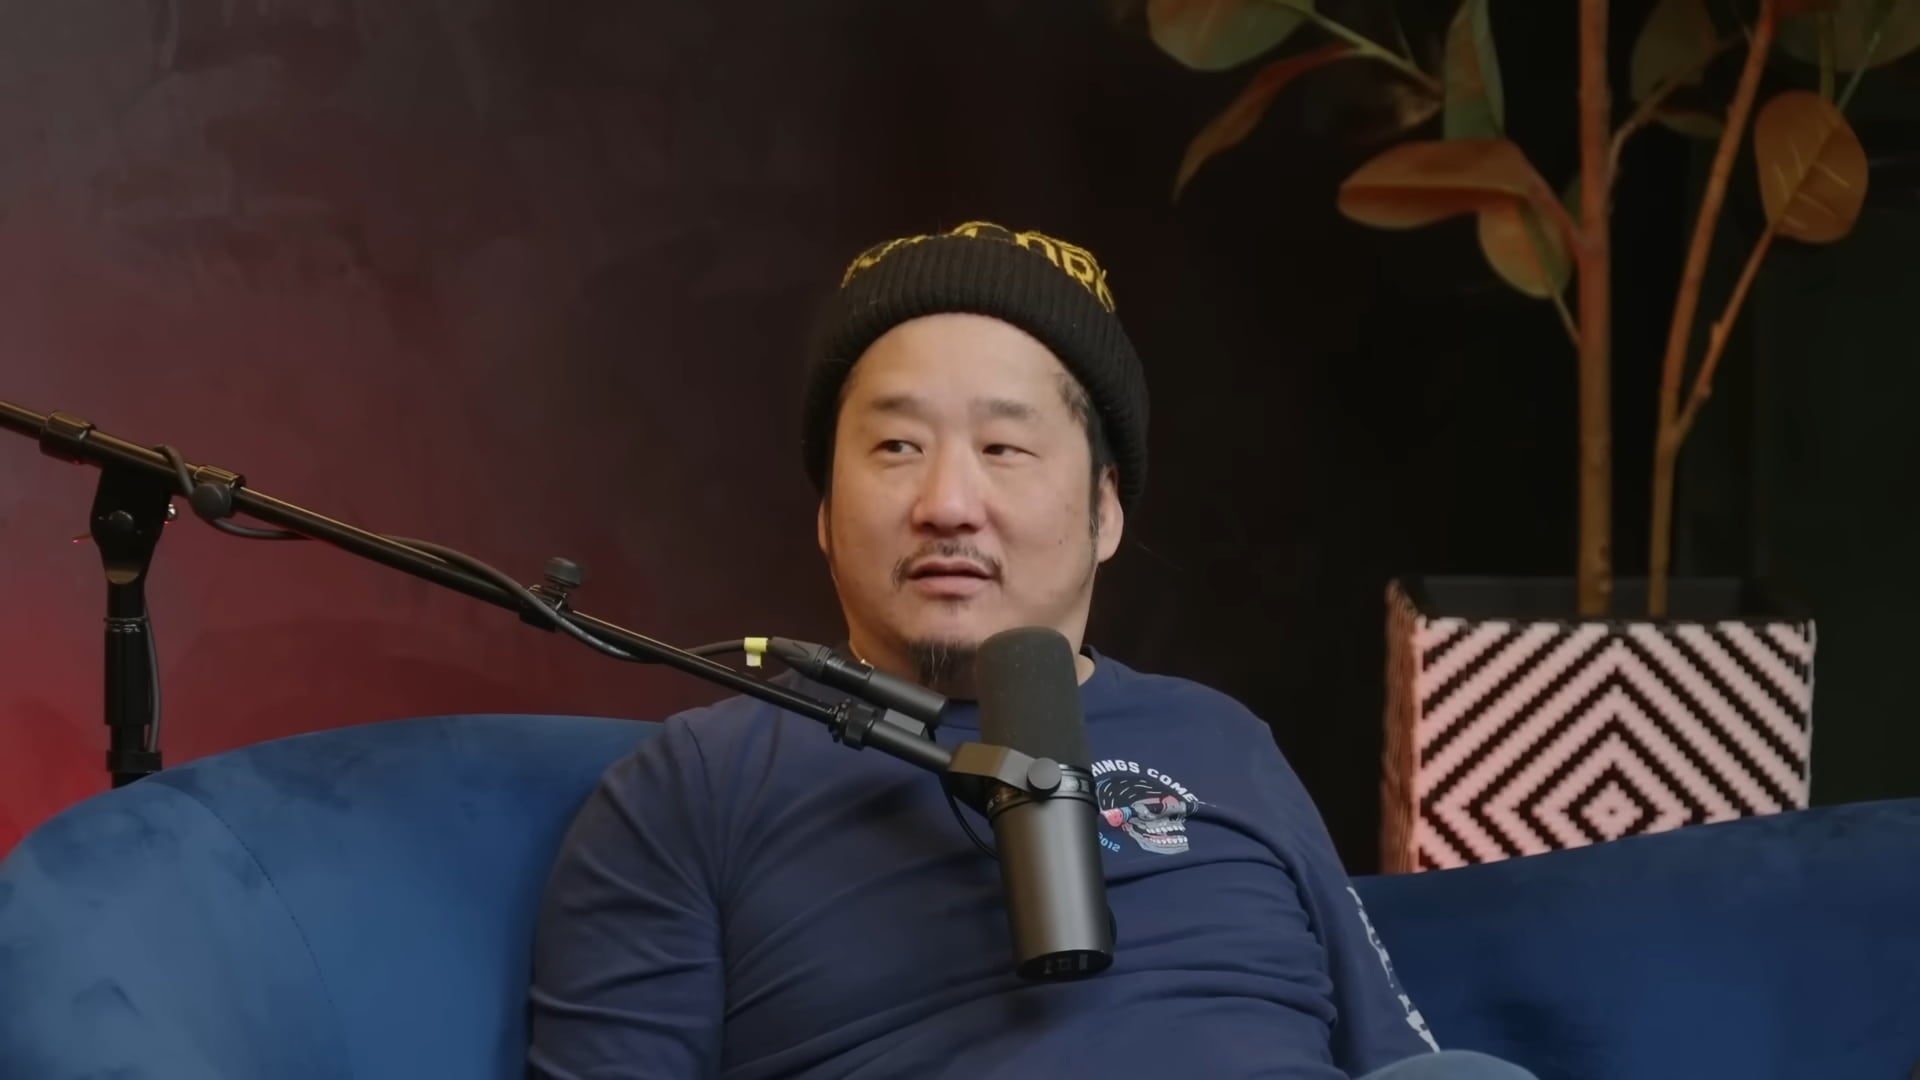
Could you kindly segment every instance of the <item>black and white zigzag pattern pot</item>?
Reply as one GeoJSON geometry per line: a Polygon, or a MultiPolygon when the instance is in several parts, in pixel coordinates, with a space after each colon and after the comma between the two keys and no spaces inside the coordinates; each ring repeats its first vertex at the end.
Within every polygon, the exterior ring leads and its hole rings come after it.
{"type": "MultiPolygon", "coordinates": [[[[1571,581],[1451,578],[1396,581],[1388,589],[1388,677],[1383,787],[1382,868],[1388,873],[1449,868],[1605,842],[1631,835],[1802,808],[1809,804],[1815,625],[1809,617],[1768,614],[1772,607],[1746,599],[1738,581],[1673,581],[1668,619],[1581,619],[1553,616],[1575,610],[1571,581]]],[[[1644,611],[1644,583],[1619,581],[1616,610],[1644,611]]]]}

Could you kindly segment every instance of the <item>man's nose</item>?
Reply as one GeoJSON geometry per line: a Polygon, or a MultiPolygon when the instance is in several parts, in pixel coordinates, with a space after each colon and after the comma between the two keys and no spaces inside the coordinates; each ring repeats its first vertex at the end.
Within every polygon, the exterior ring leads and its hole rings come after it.
{"type": "Polygon", "coordinates": [[[914,520],[916,527],[945,532],[978,530],[984,523],[983,483],[978,463],[971,453],[943,449],[932,458],[922,477],[922,484],[915,507],[914,520]]]}

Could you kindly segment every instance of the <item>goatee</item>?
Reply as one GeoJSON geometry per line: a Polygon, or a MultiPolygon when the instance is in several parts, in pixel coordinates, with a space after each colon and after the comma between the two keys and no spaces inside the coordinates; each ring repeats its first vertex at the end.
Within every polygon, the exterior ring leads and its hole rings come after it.
{"type": "Polygon", "coordinates": [[[908,642],[908,657],[913,666],[917,683],[946,697],[966,699],[972,697],[974,669],[977,645],[965,642],[930,640],[908,642]]]}

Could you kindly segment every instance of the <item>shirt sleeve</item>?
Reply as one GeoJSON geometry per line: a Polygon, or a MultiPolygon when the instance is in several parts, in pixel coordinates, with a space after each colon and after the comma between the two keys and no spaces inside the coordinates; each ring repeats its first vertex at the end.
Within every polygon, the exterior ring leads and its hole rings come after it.
{"type": "Polygon", "coordinates": [[[1306,906],[1326,953],[1335,1016],[1331,1036],[1334,1063],[1350,1075],[1361,1076],[1399,1060],[1439,1049],[1424,1019],[1396,976],[1385,944],[1375,931],[1361,898],[1343,867],[1317,806],[1272,739],[1270,728],[1256,720],[1261,748],[1253,757],[1268,762],[1278,782],[1274,784],[1280,820],[1291,835],[1295,868],[1306,906]]]}
{"type": "Polygon", "coordinates": [[[610,1080],[631,1077],[700,1077],[718,1072],[725,995],[712,826],[706,812],[712,805],[700,743],[684,719],[676,718],[605,773],[565,834],[543,897],[535,933],[529,1017],[529,1076],[545,1080],[610,1080]]]}
{"type": "Polygon", "coordinates": [[[1355,1075],[1362,1075],[1407,1057],[1440,1050],[1425,1020],[1395,975],[1388,951],[1372,925],[1361,898],[1342,872],[1338,892],[1324,901],[1330,914],[1328,936],[1333,944],[1335,1003],[1340,1019],[1334,1028],[1336,1060],[1355,1075]]]}

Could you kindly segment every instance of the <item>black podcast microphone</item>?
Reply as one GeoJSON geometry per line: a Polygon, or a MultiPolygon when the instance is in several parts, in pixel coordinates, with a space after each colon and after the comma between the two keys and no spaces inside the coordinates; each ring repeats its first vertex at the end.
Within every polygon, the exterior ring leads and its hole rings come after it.
{"type": "Polygon", "coordinates": [[[1008,748],[1035,759],[1027,773],[1025,789],[992,782],[983,807],[995,833],[1018,975],[1036,981],[1076,979],[1101,972],[1111,964],[1115,929],[1107,898],[1097,830],[1099,817],[1074,655],[1069,641],[1054,629],[1031,627],[1001,631],[983,642],[976,655],[976,685],[983,743],[1008,748]]]}

